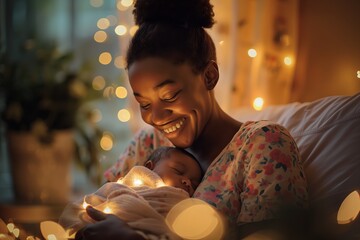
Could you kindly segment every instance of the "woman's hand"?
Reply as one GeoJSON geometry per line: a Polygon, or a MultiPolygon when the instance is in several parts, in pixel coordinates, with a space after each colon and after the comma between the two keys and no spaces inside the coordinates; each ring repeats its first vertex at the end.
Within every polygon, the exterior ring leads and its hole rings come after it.
{"type": "Polygon", "coordinates": [[[100,239],[115,240],[144,240],[144,238],[137,233],[132,229],[131,229],[129,225],[116,216],[112,214],[106,214],[90,206],[86,208],[87,213],[90,217],[96,221],[94,224],[89,224],[77,232],[75,238],[77,240],[96,240],[100,239]]]}

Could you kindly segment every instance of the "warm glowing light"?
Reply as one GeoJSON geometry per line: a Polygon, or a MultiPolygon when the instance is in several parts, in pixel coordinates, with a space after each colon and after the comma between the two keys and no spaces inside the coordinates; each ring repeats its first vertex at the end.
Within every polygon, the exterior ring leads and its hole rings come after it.
{"type": "Polygon", "coordinates": [[[285,57],[284,60],[284,64],[289,66],[290,65],[292,64],[292,60],[291,57],[285,57]]]}
{"type": "Polygon", "coordinates": [[[123,56],[119,56],[115,58],[114,63],[115,66],[120,69],[124,69],[126,66],[126,62],[123,56]]]}
{"type": "Polygon", "coordinates": [[[140,179],[134,179],[133,184],[135,186],[139,186],[143,185],[143,181],[140,179]]]}
{"type": "Polygon", "coordinates": [[[360,78],[360,70],[358,71],[357,72],[357,78],[360,78]]]}
{"type": "Polygon", "coordinates": [[[139,27],[136,25],[135,25],[131,27],[129,31],[130,36],[134,36],[139,27]]]}
{"type": "Polygon", "coordinates": [[[123,184],[123,179],[121,178],[120,177],[117,181],[118,184],[123,184]]]}
{"type": "Polygon", "coordinates": [[[103,150],[108,151],[112,149],[113,147],[113,139],[111,135],[105,133],[102,137],[100,141],[100,146],[103,150]]]}
{"type": "MultiPolygon", "coordinates": [[[[20,234],[20,230],[18,228],[17,229],[13,223],[10,223],[6,225],[7,228],[9,232],[13,234],[16,238],[18,238],[20,234]]],[[[8,239],[7,237],[6,239],[8,239]]]]}
{"type": "Polygon", "coordinates": [[[222,46],[224,43],[223,39],[222,41],[218,42],[220,43],[218,44],[222,46]]]}
{"type": "Polygon", "coordinates": [[[106,29],[110,26],[110,22],[109,19],[105,18],[101,18],[97,21],[97,25],[99,29],[106,29]]]}
{"type": "Polygon", "coordinates": [[[53,240],[60,239],[67,239],[69,238],[69,234],[65,231],[63,227],[57,223],[52,221],[44,221],[40,223],[40,229],[42,234],[45,239],[49,240],[49,239],[53,240]]]}
{"type": "Polygon", "coordinates": [[[86,209],[89,205],[85,200],[85,198],[82,205],[83,209],[86,209]]]}
{"type": "Polygon", "coordinates": [[[97,42],[101,43],[105,41],[106,41],[107,37],[107,33],[104,31],[97,31],[94,35],[94,40],[97,42]]]}
{"type": "Polygon", "coordinates": [[[111,208],[107,206],[103,211],[103,212],[107,214],[111,214],[112,212],[111,208]]]}
{"type": "Polygon", "coordinates": [[[118,1],[116,6],[118,10],[122,11],[126,11],[128,8],[121,4],[121,1],[118,1]]]}
{"type": "Polygon", "coordinates": [[[104,78],[101,76],[98,76],[94,77],[94,78],[92,82],[92,85],[93,89],[98,90],[102,90],[105,86],[106,83],[104,78]]]}
{"type": "Polygon", "coordinates": [[[118,98],[123,99],[127,97],[127,89],[124,87],[120,86],[116,88],[115,93],[115,94],[118,98]]]}
{"type": "Polygon", "coordinates": [[[99,62],[104,65],[105,65],[109,64],[112,60],[112,57],[110,53],[108,52],[104,52],[100,54],[99,58],[99,62]]]}
{"type": "Polygon", "coordinates": [[[172,230],[182,238],[187,239],[207,239],[218,240],[222,238],[224,230],[224,227],[222,219],[219,214],[215,211],[213,207],[203,201],[198,199],[191,198],[180,202],[173,207],[168,214],[166,218],[166,222],[169,227],[172,230]]]}
{"type": "Polygon", "coordinates": [[[254,49],[249,49],[248,52],[249,57],[253,58],[257,56],[257,51],[254,49]]]}
{"type": "Polygon", "coordinates": [[[133,4],[133,0],[121,0],[120,4],[121,3],[124,7],[129,7],[133,4]]]}
{"type": "Polygon", "coordinates": [[[115,33],[120,36],[125,35],[127,31],[127,28],[123,25],[118,25],[115,29],[115,33]]]}
{"type": "Polygon", "coordinates": [[[263,98],[259,97],[258,97],[254,99],[253,104],[253,108],[258,111],[262,110],[264,103],[264,102],[263,98]]]}
{"type": "Polygon", "coordinates": [[[123,109],[119,110],[118,114],[118,118],[121,122],[125,122],[129,121],[131,117],[130,112],[126,109],[123,109]]]}
{"type": "Polygon", "coordinates": [[[340,224],[347,224],[355,220],[359,214],[360,210],[360,196],[358,191],[353,191],[345,198],[340,207],[338,211],[337,218],[337,222],[340,224]]]}
{"type": "Polygon", "coordinates": [[[90,5],[94,7],[101,7],[103,4],[103,0],[90,0],[90,5]]]}

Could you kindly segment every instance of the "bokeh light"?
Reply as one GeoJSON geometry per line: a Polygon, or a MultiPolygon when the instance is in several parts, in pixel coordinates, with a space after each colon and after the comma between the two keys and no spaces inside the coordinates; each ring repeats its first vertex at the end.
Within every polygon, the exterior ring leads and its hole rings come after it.
{"type": "Polygon", "coordinates": [[[264,103],[264,99],[260,97],[258,97],[254,99],[253,104],[253,108],[258,111],[262,110],[264,103]]]}
{"type": "Polygon", "coordinates": [[[137,31],[139,28],[139,26],[135,25],[131,27],[129,31],[130,36],[134,36],[137,31]]]}
{"type": "Polygon", "coordinates": [[[123,99],[127,97],[127,89],[125,87],[121,86],[120,86],[116,88],[115,93],[115,94],[118,98],[123,99]]]}
{"type": "Polygon", "coordinates": [[[104,133],[100,141],[100,146],[103,150],[108,151],[112,149],[113,147],[113,139],[112,135],[108,133],[104,133]]]}
{"type": "Polygon", "coordinates": [[[360,196],[358,191],[353,191],[345,198],[340,207],[338,211],[337,218],[337,222],[340,224],[347,224],[355,220],[359,214],[360,208],[360,196]]]}
{"type": "Polygon", "coordinates": [[[166,217],[166,222],[169,228],[182,238],[187,239],[207,239],[218,240],[223,237],[224,229],[224,225],[223,220],[220,215],[216,212],[214,208],[205,202],[199,199],[192,198],[186,199],[177,204],[171,209],[166,217]]]}
{"type": "Polygon", "coordinates": [[[103,79],[105,78],[101,76],[98,76],[94,77],[94,78],[92,82],[92,86],[94,90],[101,90],[105,87],[106,83],[105,79],[103,79]]]}
{"type": "Polygon", "coordinates": [[[133,4],[133,0],[121,0],[120,3],[122,5],[125,7],[129,7],[133,4]]]}
{"type": "Polygon", "coordinates": [[[97,24],[98,28],[103,30],[108,28],[110,26],[110,22],[109,19],[105,18],[100,18],[97,22],[97,24]]]}
{"type": "Polygon", "coordinates": [[[248,52],[249,57],[253,58],[257,56],[257,51],[254,49],[249,49],[248,52]]]}
{"type": "Polygon", "coordinates": [[[105,41],[106,41],[107,37],[107,33],[104,31],[97,31],[94,35],[94,40],[97,42],[101,43],[105,41]]]}
{"type": "Polygon", "coordinates": [[[129,110],[125,109],[121,109],[120,111],[119,109],[118,115],[118,119],[122,122],[126,122],[130,120],[131,116],[129,110]]]}
{"type": "Polygon", "coordinates": [[[292,58],[290,57],[285,57],[284,60],[284,64],[288,66],[290,66],[292,63],[292,58]]]}
{"type": "Polygon", "coordinates": [[[104,4],[103,0],[90,0],[90,5],[94,7],[99,7],[103,6],[103,2],[104,4]]]}
{"type": "Polygon", "coordinates": [[[108,52],[104,52],[100,54],[99,57],[99,62],[104,65],[105,65],[109,64],[112,60],[112,57],[110,53],[108,52]]]}
{"type": "Polygon", "coordinates": [[[118,25],[115,29],[115,33],[120,36],[125,35],[127,31],[127,30],[126,26],[122,25],[118,25]]]}
{"type": "Polygon", "coordinates": [[[107,98],[109,98],[113,96],[114,96],[115,92],[115,88],[113,86],[109,86],[105,88],[103,92],[103,96],[107,98]]]}

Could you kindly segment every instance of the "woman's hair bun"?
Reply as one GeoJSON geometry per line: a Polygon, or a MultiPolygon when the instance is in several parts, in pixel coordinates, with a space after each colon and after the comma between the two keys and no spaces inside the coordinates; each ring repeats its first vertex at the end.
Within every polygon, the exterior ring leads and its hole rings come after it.
{"type": "Polygon", "coordinates": [[[210,28],[214,25],[214,16],[213,7],[210,3],[210,0],[136,0],[135,2],[133,14],[134,14],[135,22],[138,26],[144,23],[165,23],[179,25],[199,27],[210,28]]]}

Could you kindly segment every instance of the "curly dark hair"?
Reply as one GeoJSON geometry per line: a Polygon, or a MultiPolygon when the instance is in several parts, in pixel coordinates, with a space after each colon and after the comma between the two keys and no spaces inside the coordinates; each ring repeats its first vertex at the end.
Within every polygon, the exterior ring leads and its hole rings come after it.
{"type": "Polygon", "coordinates": [[[127,69],[136,61],[148,57],[158,57],[172,60],[174,64],[179,64],[187,62],[192,66],[195,73],[202,72],[211,60],[216,61],[216,51],[214,43],[210,36],[205,30],[205,28],[211,28],[214,23],[214,16],[213,7],[208,0],[136,0],[133,11],[135,22],[140,27],[132,39],[127,54],[127,69]]]}

